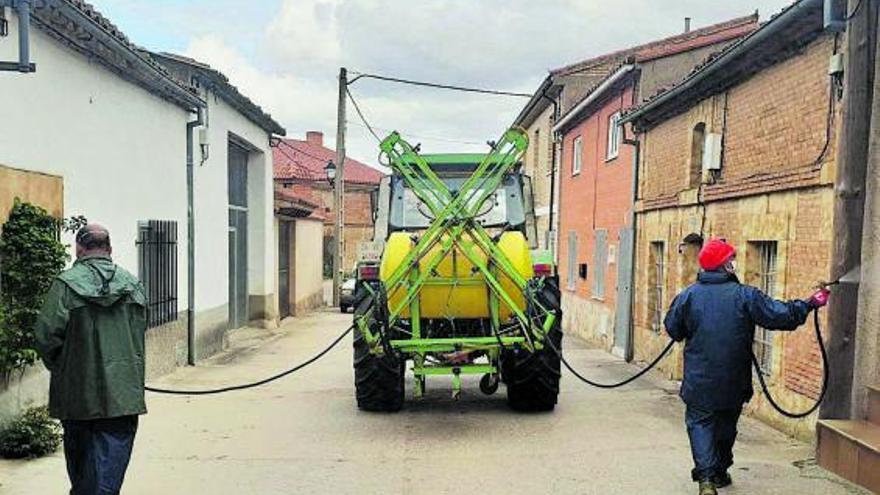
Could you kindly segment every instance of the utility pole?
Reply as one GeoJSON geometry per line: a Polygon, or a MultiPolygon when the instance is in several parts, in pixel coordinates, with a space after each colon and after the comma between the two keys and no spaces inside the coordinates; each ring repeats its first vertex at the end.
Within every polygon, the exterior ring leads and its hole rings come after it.
{"type": "Polygon", "coordinates": [[[334,226],[333,277],[333,306],[339,306],[340,300],[342,277],[343,250],[344,202],[344,179],[345,155],[346,109],[347,68],[341,67],[339,74],[339,81],[337,111],[336,158],[336,174],[334,180],[334,204],[336,215],[334,226]]]}
{"type": "MultiPolygon", "coordinates": [[[[848,23],[846,34],[846,63],[844,75],[845,87],[842,115],[842,131],[838,144],[833,224],[834,228],[831,269],[832,280],[836,280],[860,266],[865,202],[865,186],[872,110],[877,9],[877,2],[868,0],[848,0],[848,13],[860,9],[848,23]]],[[[852,392],[855,352],[859,283],[843,283],[836,287],[832,303],[828,307],[828,325],[830,334],[828,352],[830,371],[827,393],[820,410],[820,417],[828,419],[847,419],[851,418],[852,392]]]]}

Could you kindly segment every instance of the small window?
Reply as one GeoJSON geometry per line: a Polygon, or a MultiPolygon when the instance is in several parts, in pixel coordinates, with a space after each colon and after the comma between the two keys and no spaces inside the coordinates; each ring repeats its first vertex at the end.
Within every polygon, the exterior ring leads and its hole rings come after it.
{"type": "Polygon", "coordinates": [[[702,178],[702,173],[706,142],[706,123],[700,122],[694,126],[692,132],[690,165],[689,170],[688,187],[698,187],[702,178]]]}
{"type": "Polygon", "coordinates": [[[578,175],[581,171],[582,158],[583,152],[583,147],[582,138],[583,137],[579,136],[574,139],[573,145],[572,166],[572,175],[578,175]]]}
{"type": "Polygon", "coordinates": [[[148,328],[156,327],[177,320],[178,308],[178,289],[177,221],[168,221],[151,220],[138,223],[138,238],[136,242],[138,250],[138,265],[139,277],[145,288],[147,299],[147,312],[148,328]]]}
{"type": "Polygon", "coordinates": [[[662,329],[663,319],[664,289],[665,275],[665,244],[661,241],[650,243],[649,263],[648,304],[648,312],[650,316],[652,329],[654,332],[658,332],[662,329]]]}
{"type": "Polygon", "coordinates": [[[608,160],[618,157],[621,138],[621,129],[620,122],[621,116],[620,112],[616,112],[610,116],[608,120],[608,134],[606,158],[608,160]]]}
{"type": "Polygon", "coordinates": [[[578,242],[577,233],[574,231],[570,231],[568,235],[567,271],[567,288],[570,290],[575,290],[576,286],[577,268],[577,254],[578,242]]]}
{"type": "MultiPolygon", "coordinates": [[[[750,242],[751,251],[755,256],[750,258],[756,261],[755,271],[750,274],[754,284],[770,297],[774,297],[776,289],[777,267],[777,243],[774,241],[750,242]]],[[[761,371],[766,375],[770,375],[772,371],[773,359],[773,333],[761,327],[756,327],[754,343],[754,353],[760,365],[761,371]]]]}
{"type": "Polygon", "coordinates": [[[605,277],[608,258],[607,231],[603,229],[594,230],[594,262],[592,292],[592,297],[598,299],[603,299],[605,296],[605,277]]]}

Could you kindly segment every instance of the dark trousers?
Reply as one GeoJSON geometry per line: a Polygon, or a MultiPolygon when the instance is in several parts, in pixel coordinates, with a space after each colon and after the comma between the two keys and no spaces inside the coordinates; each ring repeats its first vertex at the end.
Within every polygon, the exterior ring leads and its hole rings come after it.
{"type": "Polygon", "coordinates": [[[692,480],[697,481],[703,481],[722,474],[733,465],[733,448],[737,432],[737,425],[742,409],[738,408],[718,411],[711,411],[688,405],[686,409],[685,420],[689,437],[692,454],[695,466],[692,472],[692,480]]]}
{"type": "Polygon", "coordinates": [[[138,424],[138,416],[126,416],[114,418],[89,420],[68,420],[62,421],[64,432],[64,449],[68,473],[71,484],[70,495],[114,495],[120,492],[124,477],[131,455],[134,439],[138,424]]]}

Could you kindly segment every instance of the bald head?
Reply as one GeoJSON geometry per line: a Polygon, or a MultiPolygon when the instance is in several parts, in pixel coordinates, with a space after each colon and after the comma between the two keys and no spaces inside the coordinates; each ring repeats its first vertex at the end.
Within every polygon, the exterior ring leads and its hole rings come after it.
{"type": "Polygon", "coordinates": [[[92,255],[110,255],[112,251],[109,232],[106,228],[98,224],[87,224],[78,231],[76,235],[76,254],[77,258],[92,255]]]}

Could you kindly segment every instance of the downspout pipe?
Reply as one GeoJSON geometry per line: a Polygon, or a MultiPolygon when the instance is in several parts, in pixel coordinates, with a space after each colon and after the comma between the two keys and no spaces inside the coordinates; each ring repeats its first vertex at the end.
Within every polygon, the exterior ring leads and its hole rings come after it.
{"type": "Polygon", "coordinates": [[[25,73],[32,72],[36,68],[31,66],[30,59],[29,31],[30,25],[30,16],[32,0],[18,0],[16,4],[16,9],[19,20],[19,54],[18,71],[25,73]]]}
{"type": "MultiPolygon", "coordinates": [[[[553,131],[551,125],[550,141],[551,145],[550,184],[550,192],[548,216],[548,226],[551,232],[554,232],[557,237],[557,246],[558,244],[558,233],[554,227],[554,206],[556,191],[556,157],[557,151],[556,132],[553,131]]],[[[553,116],[554,122],[558,115],[559,105],[557,99],[550,97],[547,93],[547,88],[543,88],[541,92],[541,96],[549,101],[553,106],[553,116]]],[[[553,255],[554,259],[553,266],[554,274],[558,275],[558,263],[556,259],[556,251],[559,249],[553,249],[553,255]]]]}
{"type": "Polygon", "coordinates": [[[11,7],[15,10],[18,20],[19,56],[17,62],[0,62],[0,71],[15,71],[23,73],[30,73],[36,71],[36,66],[30,60],[30,40],[31,10],[33,6],[33,0],[6,0],[0,2],[0,8],[11,7]]]}
{"type": "Polygon", "coordinates": [[[641,141],[636,137],[628,138],[626,134],[626,127],[622,124],[623,136],[622,142],[627,145],[633,146],[632,174],[633,179],[631,191],[632,199],[630,218],[630,222],[632,231],[631,236],[631,247],[630,251],[631,263],[630,278],[629,282],[630,288],[628,296],[629,300],[625,302],[630,305],[630,317],[626,347],[623,351],[625,361],[632,362],[634,355],[634,341],[635,297],[635,282],[637,257],[638,233],[636,209],[636,204],[639,194],[639,165],[641,150],[641,141]]]}
{"type": "Polygon", "coordinates": [[[205,124],[205,107],[199,106],[197,110],[196,120],[188,122],[186,126],[186,169],[187,191],[187,314],[187,365],[194,366],[196,361],[195,336],[195,233],[194,210],[194,143],[193,130],[205,124]]]}

